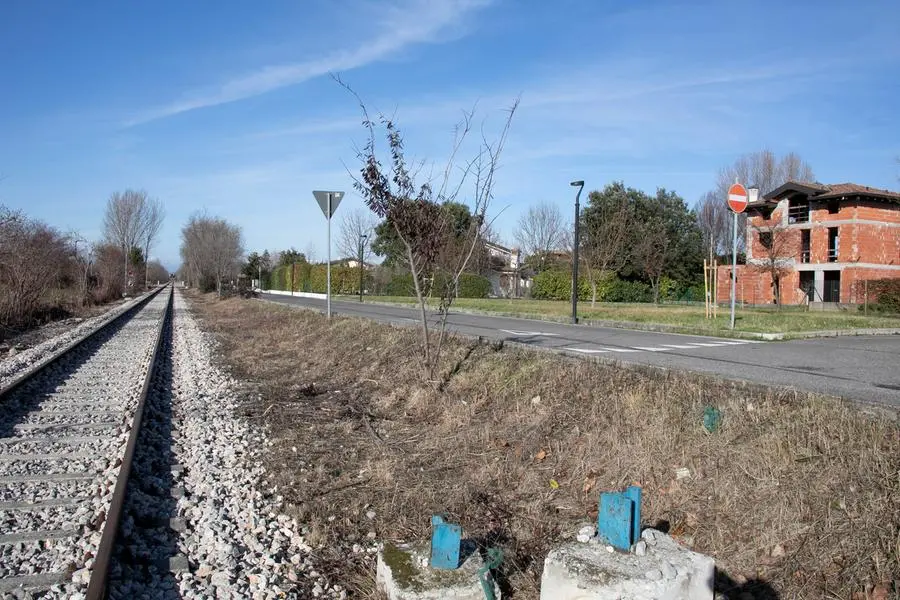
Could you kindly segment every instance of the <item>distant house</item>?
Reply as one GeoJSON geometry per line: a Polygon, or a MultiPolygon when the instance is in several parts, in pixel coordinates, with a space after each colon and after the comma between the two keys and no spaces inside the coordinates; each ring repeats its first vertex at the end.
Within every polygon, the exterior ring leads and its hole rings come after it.
{"type": "Polygon", "coordinates": [[[509,248],[490,242],[485,242],[485,248],[489,257],[489,267],[487,276],[491,283],[492,289],[491,294],[496,297],[521,297],[530,286],[530,281],[525,275],[522,268],[522,255],[519,249],[509,248]]]}
{"type": "MultiPolygon", "coordinates": [[[[829,185],[789,181],[747,208],[748,224],[746,231],[746,265],[738,265],[736,300],[758,305],[775,302],[771,271],[766,265],[777,264],[781,274],[781,302],[785,304],[815,303],[862,303],[864,296],[865,280],[900,278],[900,193],[849,183],[829,185]],[[773,244],[777,244],[779,251],[775,253],[773,244]]],[[[720,269],[718,300],[725,303],[730,299],[730,269],[720,269]]]]}
{"type": "Polygon", "coordinates": [[[353,269],[357,269],[362,263],[364,270],[370,270],[376,266],[375,264],[364,262],[360,263],[358,259],[348,258],[350,259],[343,259],[338,263],[353,269]]]}

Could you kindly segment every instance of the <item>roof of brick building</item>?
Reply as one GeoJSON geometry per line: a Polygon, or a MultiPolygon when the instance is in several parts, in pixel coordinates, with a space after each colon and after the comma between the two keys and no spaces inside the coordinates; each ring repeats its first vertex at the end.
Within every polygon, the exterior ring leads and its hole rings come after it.
{"type": "Polygon", "coordinates": [[[851,183],[827,184],[804,182],[788,181],[765,196],[765,201],[777,200],[790,192],[802,192],[817,200],[837,199],[849,196],[861,196],[875,199],[891,201],[900,203],[900,193],[882,189],[851,183]]]}

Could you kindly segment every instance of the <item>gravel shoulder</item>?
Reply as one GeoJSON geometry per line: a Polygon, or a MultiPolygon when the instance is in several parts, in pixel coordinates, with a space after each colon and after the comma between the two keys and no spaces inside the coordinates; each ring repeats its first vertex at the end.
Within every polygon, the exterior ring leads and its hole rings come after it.
{"type": "Polygon", "coordinates": [[[340,585],[330,585],[325,576],[317,571],[304,524],[281,512],[282,498],[277,487],[266,482],[265,456],[272,444],[263,425],[244,416],[242,409],[251,390],[213,363],[217,345],[212,336],[202,332],[180,292],[175,291],[173,320],[163,347],[164,357],[155,377],[140,438],[117,553],[117,565],[111,575],[111,598],[257,598],[346,598],[346,593],[340,585]]]}

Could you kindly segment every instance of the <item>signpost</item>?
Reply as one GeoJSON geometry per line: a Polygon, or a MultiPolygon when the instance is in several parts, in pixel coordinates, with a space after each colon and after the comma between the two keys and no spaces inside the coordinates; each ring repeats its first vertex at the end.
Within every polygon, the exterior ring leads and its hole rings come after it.
{"type": "Polygon", "coordinates": [[[732,274],[731,297],[730,324],[730,329],[734,329],[735,323],[736,272],[737,239],[738,215],[746,209],[748,202],[748,193],[746,187],[736,182],[729,188],[727,202],[729,207],[733,213],[733,253],[732,274]]]}
{"type": "Polygon", "coordinates": [[[329,320],[331,316],[331,219],[339,204],[343,197],[344,192],[330,191],[313,191],[314,196],[327,220],[327,241],[326,294],[326,315],[329,320]]]}

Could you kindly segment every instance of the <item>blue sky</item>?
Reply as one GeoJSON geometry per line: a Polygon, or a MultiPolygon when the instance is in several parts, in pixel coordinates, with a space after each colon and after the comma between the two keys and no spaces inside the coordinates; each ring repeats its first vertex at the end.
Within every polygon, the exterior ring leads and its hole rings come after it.
{"type": "Polygon", "coordinates": [[[363,204],[353,193],[348,169],[357,170],[354,148],[365,141],[357,104],[327,74],[338,71],[374,110],[393,114],[405,133],[409,155],[440,166],[446,158],[460,111],[476,104],[489,132],[502,123],[504,109],[521,97],[496,184],[492,208],[501,237],[511,243],[516,220],[531,202],[551,201],[571,213],[571,179],[585,179],[590,190],[614,180],[651,191],[660,186],[677,191],[691,203],[713,185],[716,171],[742,153],[768,148],[779,154],[794,150],[811,163],[820,182],[854,182],[897,190],[900,173],[900,3],[893,1],[662,2],[583,0],[326,0],[250,2],[213,0],[128,2],[6,0],[0,28],[0,64],[4,85],[0,101],[0,202],[59,227],[99,239],[103,208],[111,191],[139,187],[162,200],[168,213],[160,241],[152,255],[177,268],[180,228],[191,213],[201,209],[242,225],[248,250],[313,247],[325,257],[325,222],[310,192],[317,188],[349,192],[337,215],[363,204]]]}

